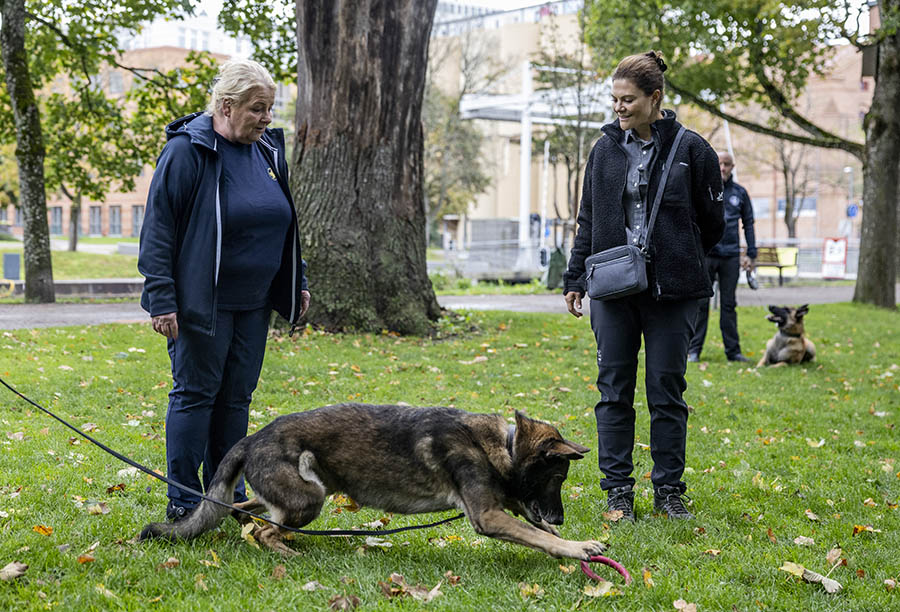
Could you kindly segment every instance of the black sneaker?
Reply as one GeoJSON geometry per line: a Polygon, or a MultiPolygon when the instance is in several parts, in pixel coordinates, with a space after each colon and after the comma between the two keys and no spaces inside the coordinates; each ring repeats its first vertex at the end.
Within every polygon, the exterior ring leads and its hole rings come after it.
{"type": "Polygon", "coordinates": [[[188,518],[194,509],[183,506],[177,505],[170,501],[167,506],[166,511],[166,519],[171,522],[176,523],[188,518]]]}
{"type": "Polygon", "coordinates": [[[741,353],[737,353],[736,355],[731,356],[726,359],[731,362],[741,362],[746,363],[752,361],[741,353]]]}
{"type": "Polygon", "coordinates": [[[690,363],[694,363],[699,362],[699,353],[696,353],[692,352],[687,354],[687,361],[690,363]]]}
{"type": "Polygon", "coordinates": [[[622,512],[621,520],[635,521],[634,508],[633,510],[634,500],[634,493],[631,485],[625,485],[625,486],[613,488],[608,491],[607,504],[609,511],[613,511],[618,510],[622,512]]]}
{"type": "Polygon", "coordinates": [[[668,485],[664,485],[655,488],[654,493],[654,508],[659,512],[666,512],[669,519],[693,519],[694,515],[688,511],[684,503],[684,499],[691,500],[685,494],[676,487],[668,485]]]}

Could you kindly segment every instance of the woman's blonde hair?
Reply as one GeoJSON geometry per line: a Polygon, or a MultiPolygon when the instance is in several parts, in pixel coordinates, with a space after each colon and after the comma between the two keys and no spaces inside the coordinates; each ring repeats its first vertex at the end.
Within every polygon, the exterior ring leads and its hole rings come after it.
{"type": "Polygon", "coordinates": [[[221,110],[225,100],[229,100],[234,106],[239,106],[248,101],[254,91],[261,88],[272,90],[276,89],[276,84],[267,69],[257,62],[247,59],[233,59],[227,61],[220,66],[217,76],[214,80],[210,99],[206,113],[212,115],[221,110]]]}

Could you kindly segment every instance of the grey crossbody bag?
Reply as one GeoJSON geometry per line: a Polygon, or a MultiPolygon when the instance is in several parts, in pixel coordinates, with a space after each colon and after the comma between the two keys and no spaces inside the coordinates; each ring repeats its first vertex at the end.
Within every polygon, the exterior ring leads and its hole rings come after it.
{"type": "Polygon", "coordinates": [[[656,193],[649,223],[645,225],[644,231],[640,234],[637,244],[616,246],[585,258],[587,295],[592,299],[603,300],[611,300],[638,293],[647,289],[648,285],[647,268],[649,239],[658,213],[671,166],[685,130],[682,125],[677,133],[665,164],[656,193]]]}

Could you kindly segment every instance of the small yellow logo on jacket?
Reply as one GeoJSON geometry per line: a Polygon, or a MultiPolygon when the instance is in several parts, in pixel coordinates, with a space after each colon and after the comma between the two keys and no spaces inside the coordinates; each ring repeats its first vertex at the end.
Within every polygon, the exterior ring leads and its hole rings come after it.
{"type": "Polygon", "coordinates": [[[267,172],[270,177],[273,181],[277,179],[275,174],[271,167],[267,167],[267,172]]]}

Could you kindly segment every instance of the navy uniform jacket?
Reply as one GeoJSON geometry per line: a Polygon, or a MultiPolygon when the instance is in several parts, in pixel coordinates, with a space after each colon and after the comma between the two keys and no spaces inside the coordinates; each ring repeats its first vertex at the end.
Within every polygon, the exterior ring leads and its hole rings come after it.
{"type": "Polygon", "coordinates": [[[754,220],[752,204],[746,190],[730,177],[724,184],[724,208],[725,230],[721,240],[716,245],[708,255],[718,257],[731,257],[740,255],[739,219],[743,226],[747,247],[747,256],[755,260],[757,253],[755,239],[754,220]]]}

